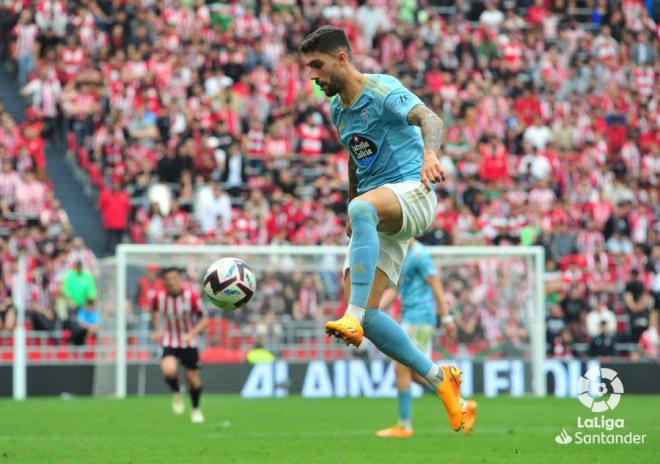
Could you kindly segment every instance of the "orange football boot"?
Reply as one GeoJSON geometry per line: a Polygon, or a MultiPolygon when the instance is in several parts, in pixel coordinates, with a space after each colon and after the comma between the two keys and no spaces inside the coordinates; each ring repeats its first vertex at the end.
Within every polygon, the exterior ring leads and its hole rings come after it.
{"type": "Polygon", "coordinates": [[[400,425],[396,425],[391,427],[381,430],[376,433],[377,436],[383,438],[408,438],[413,437],[414,433],[412,429],[407,429],[400,425]]]}
{"type": "Polygon", "coordinates": [[[340,320],[326,322],[325,329],[327,335],[336,337],[343,340],[348,345],[353,345],[358,348],[364,338],[364,332],[362,327],[358,321],[354,317],[349,314],[345,314],[340,320]]]}
{"type": "Polygon", "coordinates": [[[464,415],[462,407],[460,395],[461,371],[457,368],[453,366],[444,366],[440,368],[444,374],[444,378],[435,391],[442,401],[447,411],[450,425],[454,431],[459,431],[463,425],[464,415]]]}
{"type": "Polygon", "coordinates": [[[467,435],[471,434],[474,427],[476,421],[477,403],[472,400],[464,401],[463,407],[464,417],[464,433],[467,435]]]}

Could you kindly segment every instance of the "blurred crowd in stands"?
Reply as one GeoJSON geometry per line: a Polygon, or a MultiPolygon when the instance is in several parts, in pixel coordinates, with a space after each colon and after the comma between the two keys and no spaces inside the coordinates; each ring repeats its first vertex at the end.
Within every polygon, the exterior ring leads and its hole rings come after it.
{"type": "MultiPolygon", "coordinates": [[[[65,263],[73,243],[65,215],[50,192],[43,157],[44,136],[59,141],[96,193],[110,252],[120,240],[138,243],[291,244],[346,244],[342,226],[346,209],[347,153],[339,144],[328,116],[329,101],[309,79],[297,55],[297,45],[307,32],[326,22],[345,28],[352,43],[356,67],[365,72],[394,74],[445,120],[445,145],[441,161],[448,180],[436,187],[440,202],[434,227],[420,240],[432,245],[543,245],[546,251],[549,354],[555,356],[629,354],[638,351],[625,344],[640,344],[642,356],[658,359],[658,312],[660,298],[660,4],[649,0],[501,0],[476,1],[368,0],[267,0],[218,2],[159,0],[6,0],[0,3],[0,58],[14,64],[22,93],[32,103],[26,122],[18,125],[5,113],[0,114],[1,218],[28,217],[26,225],[9,227],[0,242],[6,293],[18,242],[49,243],[49,251],[42,251],[44,275],[55,283],[53,271],[65,263]]],[[[491,345],[499,343],[510,316],[487,322],[482,314],[495,286],[482,293],[474,317],[462,314],[491,345]]],[[[454,289],[450,281],[448,289],[456,303],[475,291],[470,285],[454,289]]],[[[297,288],[324,288],[324,279],[302,278],[297,288]]],[[[319,292],[320,302],[338,295],[336,288],[319,292]]]]}
{"type": "Polygon", "coordinates": [[[12,330],[16,324],[15,292],[21,292],[27,308],[27,327],[35,330],[66,333],[64,342],[82,345],[88,336],[94,336],[98,330],[100,313],[96,307],[96,282],[98,267],[96,258],[80,237],[75,237],[67,214],[54,196],[52,186],[48,180],[44,153],[43,122],[32,110],[28,110],[24,121],[18,125],[0,103],[0,163],[2,167],[0,171],[0,330],[12,330]],[[19,256],[25,256],[26,282],[19,278],[19,256]]]}

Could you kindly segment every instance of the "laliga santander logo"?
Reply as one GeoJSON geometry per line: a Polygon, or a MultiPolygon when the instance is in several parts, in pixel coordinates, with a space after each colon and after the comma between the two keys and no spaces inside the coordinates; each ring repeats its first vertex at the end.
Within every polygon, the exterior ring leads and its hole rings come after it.
{"type": "Polygon", "coordinates": [[[571,443],[573,439],[566,431],[563,427],[561,433],[557,436],[555,438],[555,442],[563,445],[571,443]]]}
{"type": "Polygon", "coordinates": [[[579,379],[578,386],[579,395],[578,396],[579,401],[593,412],[597,413],[615,409],[619,402],[624,391],[623,385],[616,371],[608,368],[593,368],[588,371],[579,379]],[[607,394],[610,389],[611,393],[608,400],[595,400],[589,392],[595,393],[598,398],[602,398],[607,394]],[[605,380],[609,383],[609,390],[605,380]],[[592,382],[598,382],[596,385],[592,382]]]}
{"type": "MultiPolygon", "coordinates": [[[[577,416],[577,431],[571,435],[563,427],[559,435],[555,437],[555,442],[561,445],[567,445],[571,443],[578,445],[606,445],[613,444],[644,445],[648,434],[638,434],[631,431],[626,433],[624,419],[609,417],[601,415],[586,417],[577,416]]],[[[600,413],[615,409],[618,405],[624,392],[623,384],[616,371],[608,368],[594,368],[587,371],[578,381],[579,401],[594,413],[600,413]]]]}

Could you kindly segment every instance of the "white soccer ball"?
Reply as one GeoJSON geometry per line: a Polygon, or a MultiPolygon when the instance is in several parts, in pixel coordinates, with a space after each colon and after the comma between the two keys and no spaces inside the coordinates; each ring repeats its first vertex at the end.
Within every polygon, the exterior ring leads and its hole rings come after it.
{"type": "Polygon", "coordinates": [[[253,270],[243,261],[237,258],[229,257],[220,259],[213,263],[208,269],[204,278],[204,289],[211,302],[220,309],[231,310],[237,309],[243,306],[249,301],[256,291],[256,281],[253,270]]]}

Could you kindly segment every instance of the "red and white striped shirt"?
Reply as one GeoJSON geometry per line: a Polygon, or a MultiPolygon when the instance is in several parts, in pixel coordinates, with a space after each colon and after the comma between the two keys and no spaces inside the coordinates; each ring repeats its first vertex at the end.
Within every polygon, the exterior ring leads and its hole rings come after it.
{"type": "Polygon", "coordinates": [[[72,78],[80,71],[85,60],[85,51],[80,47],[66,47],[60,53],[60,65],[67,77],[67,80],[72,78]]]}
{"type": "Polygon", "coordinates": [[[39,32],[38,26],[35,24],[19,24],[15,26],[14,33],[16,37],[16,55],[20,56],[32,54],[34,51],[35,41],[39,32]]]}
{"type": "Polygon", "coordinates": [[[280,157],[286,157],[291,155],[292,151],[292,145],[290,139],[285,138],[271,137],[265,139],[264,144],[264,151],[266,156],[275,158],[280,157]]]}
{"type": "Polygon", "coordinates": [[[298,127],[298,135],[300,138],[301,143],[300,148],[300,152],[301,156],[318,157],[322,154],[322,142],[324,134],[322,126],[314,126],[304,123],[298,127]]]}
{"type": "Polygon", "coordinates": [[[249,158],[254,159],[263,159],[265,154],[264,141],[265,136],[264,131],[262,127],[256,127],[252,126],[249,130],[247,134],[248,145],[247,152],[249,158]]]}
{"type": "Polygon", "coordinates": [[[632,86],[637,89],[640,94],[646,97],[650,97],[653,92],[653,87],[656,80],[656,74],[653,68],[648,66],[643,67],[635,67],[632,71],[631,76],[632,86]]]}
{"type": "Polygon", "coordinates": [[[552,207],[556,199],[555,192],[548,188],[533,188],[529,195],[529,203],[538,211],[545,213],[549,211],[552,207]]]}
{"type": "Polygon", "coordinates": [[[511,41],[502,46],[502,53],[506,66],[509,71],[517,72],[522,68],[523,64],[523,47],[518,43],[514,41],[511,41]]]}
{"type": "Polygon", "coordinates": [[[28,182],[20,182],[16,189],[16,212],[23,214],[30,217],[38,217],[41,212],[46,206],[47,196],[48,190],[46,185],[42,182],[35,180],[28,182]]]}
{"type": "Polygon", "coordinates": [[[19,174],[15,171],[11,171],[7,173],[0,171],[0,197],[9,205],[13,205],[16,199],[16,193],[18,186],[21,183],[19,174]]]}
{"type": "Polygon", "coordinates": [[[173,296],[163,289],[159,290],[155,293],[151,303],[151,310],[159,312],[161,319],[161,326],[163,333],[161,343],[162,347],[179,348],[198,347],[198,337],[196,337],[189,343],[183,342],[182,337],[187,333],[192,330],[196,323],[196,318],[205,315],[200,296],[197,292],[189,288],[185,288],[178,296],[173,296]]]}

